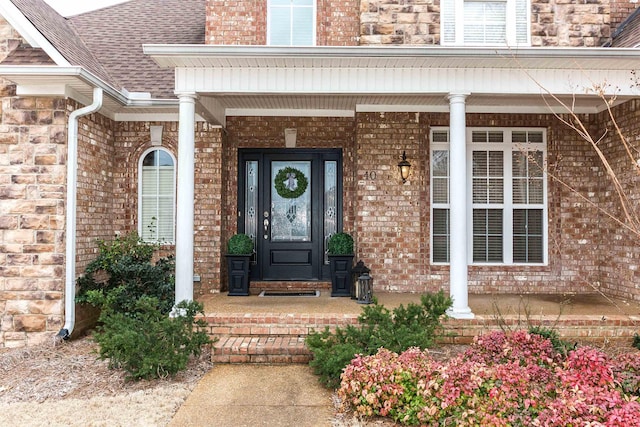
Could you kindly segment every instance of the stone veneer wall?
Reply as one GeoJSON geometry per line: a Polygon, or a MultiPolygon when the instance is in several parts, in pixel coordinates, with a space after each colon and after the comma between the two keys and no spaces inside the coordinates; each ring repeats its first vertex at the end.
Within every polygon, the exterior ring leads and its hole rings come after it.
{"type": "Polygon", "coordinates": [[[15,96],[15,86],[3,86],[1,91],[2,101],[2,122],[0,129],[0,346],[12,347],[38,343],[50,337],[62,326],[64,277],[65,179],[66,140],[65,125],[65,100],[48,98],[22,98],[15,96]]]}
{"type": "MultiPolygon", "coordinates": [[[[213,45],[267,45],[267,0],[254,0],[250,1],[242,0],[231,1],[221,0],[208,0],[205,43],[213,45]]],[[[344,46],[357,45],[358,36],[359,0],[317,0],[317,9],[316,44],[320,46],[344,46]]]]}
{"type": "MultiPolygon", "coordinates": [[[[201,283],[194,283],[194,297],[219,290],[221,262],[221,178],[222,174],[221,151],[221,128],[197,121],[195,132],[195,199],[194,274],[201,275],[201,283]]],[[[124,233],[138,230],[138,170],[140,158],[145,151],[152,147],[150,140],[150,125],[163,125],[162,147],[172,153],[177,160],[178,122],[118,122],[115,133],[116,161],[114,184],[114,212],[115,230],[124,233]]],[[[161,252],[163,256],[175,254],[175,247],[171,245],[163,245],[161,252]]]]}
{"type": "MultiPolygon", "coordinates": [[[[608,295],[640,301],[640,293],[637,289],[640,285],[640,236],[637,234],[640,216],[640,168],[637,163],[640,157],[640,101],[636,99],[612,108],[612,114],[625,137],[631,145],[633,161],[629,156],[615,130],[612,119],[606,111],[599,114],[594,135],[601,135],[606,128],[609,132],[600,146],[613,167],[617,177],[621,182],[625,194],[629,199],[632,213],[636,216],[636,235],[619,223],[605,217],[605,226],[600,237],[601,245],[599,249],[602,290],[608,295]]],[[[603,189],[599,201],[600,207],[610,212],[617,218],[628,224],[620,207],[620,201],[608,177],[602,172],[603,189]]]]}
{"type": "Polygon", "coordinates": [[[361,0],[360,29],[360,45],[436,45],[440,44],[440,0],[361,0]]]}
{"type": "MultiPolygon", "coordinates": [[[[625,19],[637,7],[633,1],[590,0],[531,0],[531,46],[600,47],[609,40],[612,32],[621,21],[625,19]]],[[[440,0],[361,0],[360,29],[360,45],[440,45],[440,0]]]]}

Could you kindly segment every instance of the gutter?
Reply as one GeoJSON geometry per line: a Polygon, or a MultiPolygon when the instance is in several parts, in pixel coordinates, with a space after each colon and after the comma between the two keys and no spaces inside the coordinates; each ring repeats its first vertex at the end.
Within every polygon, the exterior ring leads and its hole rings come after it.
{"type": "Polygon", "coordinates": [[[637,59],[639,54],[637,49],[625,48],[614,48],[590,47],[584,48],[516,46],[512,47],[492,46],[478,46],[474,47],[460,46],[399,46],[389,47],[367,46],[271,46],[217,45],[188,44],[142,44],[144,54],[154,57],[193,58],[251,58],[255,57],[266,58],[284,58],[288,57],[309,58],[346,58],[350,59],[361,58],[369,59],[376,58],[484,58],[488,59],[501,58],[532,58],[539,59],[557,58],[570,59],[633,58],[637,59]]]}
{"type": "Polygon", "coordinates": [[[103,88],[93,88],[93,103],[87,106],[74,111],[70,114],[69,119],[67,141],[67,177],[66,228],[65,232],[66,240],[66,249],[65,253],[66,263],[65,292],[65,324],[55,337],[65,340],[69,338],[75,326],[76,262],[76,241],[77,175],[78,143],[78,122],[80,117],[96,112],[101,108],[103,99],[103,88]]]}
{"type": "Polygon", "coordinates": [[[69,85],[69,81],[65,78],[77,80],[93,88],[101,88],[106,96],[111,98],[121,105],[127,107],[177,107],[179,103],[178,99],[146,98],[133,98],[105,82],[95,75],[82,67],[76,66],[63,67],[52,65],[48,66],[28,65],[0,65],[0,76],[5,78],[19,85],[37,84],[41,79],[49,84],[56,83],[65,84],[69,85]]]}

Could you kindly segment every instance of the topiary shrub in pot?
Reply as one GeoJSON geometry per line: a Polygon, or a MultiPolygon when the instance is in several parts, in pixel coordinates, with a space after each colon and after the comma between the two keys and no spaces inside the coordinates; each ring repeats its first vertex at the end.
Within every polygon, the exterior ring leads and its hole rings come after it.
{"type": "Polygon", "coordinates": [[[254,243],[250,236],[240,233],[232,236],[227,243],[227,254],[226,254],[228,270],[228,296],[249,296],[249,274],[250,258],[253,253],[254,247],[254,243]]]}
{"type": "Polygon", "coordinates": [[[328,255],[330,267],[332,286],[331,297],[351,297],[352,273],[352,269],[354,254],[354,242],[353,238],[350,234],[343,232],[332,234],[328,242],[328,255]]]}

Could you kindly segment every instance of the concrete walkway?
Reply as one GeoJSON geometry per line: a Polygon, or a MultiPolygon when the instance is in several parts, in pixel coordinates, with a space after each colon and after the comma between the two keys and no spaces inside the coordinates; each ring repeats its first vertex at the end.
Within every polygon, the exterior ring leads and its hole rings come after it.
{"type": "Polygon", "coordinates": [[[330,426],[334,411],[331,396],[331,391],[323,388],[309,366],[305,365],[260,365],[252,364],[230,365],[219,364],[206,374],[178,411],[169,425],[171,427],[197,426],[234,427],[252,426],[289,427],[321,427],[330,426]]]}

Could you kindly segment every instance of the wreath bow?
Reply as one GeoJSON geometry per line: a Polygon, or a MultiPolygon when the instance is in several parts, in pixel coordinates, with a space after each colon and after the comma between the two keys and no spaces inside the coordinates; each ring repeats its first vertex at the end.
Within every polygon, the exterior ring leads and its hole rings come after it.
{"type": "Polygon", "coordinates": [[[308,186],[308,180],[302,171],[291,167],[287,167],[278,171],[274,181],[275,189],[280,197],[288,199],[294,199],[300,197],[306,190],[308,186]]]}

